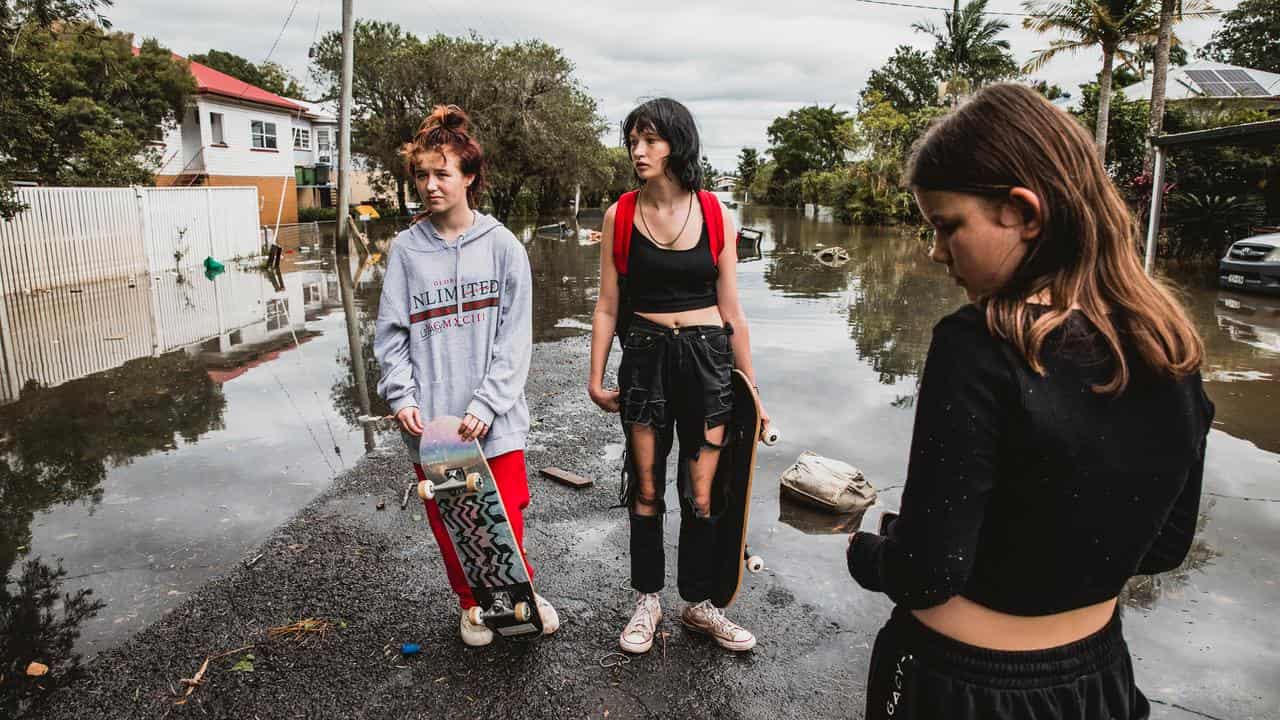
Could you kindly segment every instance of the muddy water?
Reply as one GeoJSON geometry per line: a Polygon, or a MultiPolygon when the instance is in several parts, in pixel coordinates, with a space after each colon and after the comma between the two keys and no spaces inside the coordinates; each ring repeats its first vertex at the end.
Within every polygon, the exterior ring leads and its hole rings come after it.
{"type": "MultiPolygon", "coordinates": [[[[241,312],[247,323],[235,337],[202,340],[170,352],[124,352],[102,361],[99,345],[131,341],[93,338],[98,366],[82,358],[83,312],[8,299],[10,332],[62,342],[31,375],[39,382],[0,408],[0,497],[4,497],[0,560],[9,573],[11,595],[27,561],[65,567],[64,590],[91,589],[105,607],[81,625],[80,651],[91,653],[121,641],[231,563],[251,561],[251,548],[364,452],[335,264],[326,252],[288,255],[279,279],[242,267],[212,281],[197,275],[161,288],[158,316],[200,335],[202,323],[222,305],[225,319],[241,312]]],[[[776,479],[803,449],[845,460],[861,468],[889,502],[896,502],[904,476],[916,388],[933,324],[964,298],[928,260],[916,234],[876,228],[852,228],[788,211],[745,208],[741,223],[765,231],[759,252],[744,251],[738,280],[751,326],[755,364],[767,408],[784,435],[781,444],[760,454],[749,541],[796,597],[862,620],[887,616],[887,601],[853,587],[841,554],[852,519],[827,517],[778,498],[776,479]],[[842,247],[849,261],[831,252],[823,263],[813,251],[842,247]]],[[[1208,345],[1207,387],[1219,410],[1210,444],[1201,532],[1186,569],[1134,585],[1127,597],[1125,619],[1140,679],[1152,698],[1221,717],[1263,717],[1280,712],[1280,692],[1271,681],[1280,662],[1280,642],[1269,624],[1280,596],[1280,413],[1276,403],[1280,369],[1280,302],[1223,292],[1184,279],[1188,302],[1208,345]]],[[[535,277],[535,338],[541,341],[586,334],[595,297],[599,250],[584,233],[515,225],[530,254],[535,277]]],[[[371,387],[378,373],[370,350],[382,266],[351,264],[358,329],[371,387]]],[[[116,339],[148,328],[142,321],[102,336],[116,339]]],[[[1191,717],[1170,705],[1160,705],[1161,717],[1191,717]]],[[[620,449],[610,437],[599,452],[615,457],[620,449]]],[[[372,227],[375,236],[388,236],[394,225],[372,227]]],[[[141,307],[131,295],[120,306],[141,307]]]]}

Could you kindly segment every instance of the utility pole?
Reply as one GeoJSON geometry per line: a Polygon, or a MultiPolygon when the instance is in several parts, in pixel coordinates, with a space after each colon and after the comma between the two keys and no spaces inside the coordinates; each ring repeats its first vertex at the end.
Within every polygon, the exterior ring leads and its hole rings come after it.
{"type": "Polygon", "coordinates": [[[351,169],[350,152],[353,57],[353,0],[342,0],[342,64],[340,106],[339,112],[338,203],[335,214],[337,222],[336,235],[336,251],[341,257],[350,253],[349,222],[350,186],[348,175],[351,169]]]}

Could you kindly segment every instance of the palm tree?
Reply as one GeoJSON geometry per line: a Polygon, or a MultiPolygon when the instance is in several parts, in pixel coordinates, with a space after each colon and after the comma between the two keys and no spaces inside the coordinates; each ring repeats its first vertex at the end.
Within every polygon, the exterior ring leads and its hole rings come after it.
{"type": "Polygon", "coordinates": [[[1107,136],[1114,65],[1117,55],[1126,60],[1131,55],[1128,46],[1134,43],[1153,40],[1157,29],[1156,0],[1025,0],[1023,6],[1030,15],[1022,21],[1025,27],[1040,33],[1057,32],[1064,36],[1051,42],[1048,47],[1036,52],[1023,68],[1025,72],[1035,72],[1059,54],[1098,47],[1103,52],[1103,66],[1099,78],[1098,114],[1095,130],[1095,140],[1099,157],[1105,161],[1107,136]]]}
{"type": "MultiPolygon", "coordinates": [[[[1152,92],[1149,107],[1149,135],[1154,136],[1162,131],[1166,96],[1167,75],[1171,49],[1176,42],[1172,29],[1174,23],[1182,20],[1185,14],[1204,12],[1213,9],[1208,0],[1161,0],[1159,21],[1152,79],[1152,92]]],[[[1144,169],[1149,172],[1154,160],[1153,148],[1149,145],[1144,164],[1144,169]]]]}
{"type": "Polygon", "coordinates": [[[934,58],[939,67],[951,69],[951,77],[948,83],[948,93],[954,100],[959,95],[958,90],[966,85],[975,88],[994,81],[1015,75],[1018,67],[1010,52],[1010,43],[997,37],[1011,26],[1004,21],[988,19],[986,14],[987,0],[975,0],[960,8],[959,0],[955,0],[953,12],[944,12],[945,26],[940,28],[932,23],[913,23],[913,29],[933,36],[935,40],[934,58]]]}

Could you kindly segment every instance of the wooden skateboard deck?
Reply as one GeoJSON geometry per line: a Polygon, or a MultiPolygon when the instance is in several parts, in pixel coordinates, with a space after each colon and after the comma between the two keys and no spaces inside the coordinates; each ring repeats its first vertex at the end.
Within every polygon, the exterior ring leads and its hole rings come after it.
{"type": "MultiPolygon", "coordinates": [[[[749,517],[751,491],[757,449],[762,430],[759,398],[745,374],[735,369],[732,374],[733,413],[726,432],[727,445],[721,452],[712,489],[712,515],[718,517],[716,530],[714,570],[714,590],[710,599],[718,607],[727,607],[733,602],[739,590],[747,558],[746,533],[749,517]]],[[[762,566],[758,558],[751,558],[752,571],[758,570],[762,566]]]]}
{"type": "Polygon", "coordinates": [[[542,634],[542,627],[522,549],[516,541],[508,517],[506,506],[478,442],[465,440],[458,435],[461,419],[454,417],[439,417],[426,424],[420,443],[420,463],[426,477],[419,485],[419,494],[425,501],[436,503],[471,591],[479,606],[473,609],[472,621],[483,623],[504,637],[542,634]]]}

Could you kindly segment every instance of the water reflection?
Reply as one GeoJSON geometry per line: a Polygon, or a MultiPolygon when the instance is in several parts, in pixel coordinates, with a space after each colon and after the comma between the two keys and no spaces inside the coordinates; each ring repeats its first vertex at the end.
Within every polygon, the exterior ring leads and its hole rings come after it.
{"type": "MultiPolygon", "coordinates": [[[[253,262],[229,262],[221,273],[206,276],[199,266],[171,268],[153,275],[123,276],[5,295],[0,306],[0,542],[0,566],[5,575],[3,646],[13,656],[0,659],[6,702],[18,697],[27,661],[40,660],[52,669],[32,686],[54,687],[74,672],[77,651],[93,651],[138,629],[247,549],[327,483],[331,476],[360,453],[360,395],[344,345],[340,266],[354,271],[352,300],[376,309],[382,271],[357,258],[344,267],[321,247],[301,247],[286,253],[278,270],[263,271],[253,262]],[[39,602],[56,604],[47,624],[27,622],[39,602]]],[[[359,333],[372,339],[373,314],[363,307],[351,312],[359,333]]]]}
{"type": "Polygon", "coordinates": [[[81,674],[81,655],[73,651],[84,621],[93,617],[104,607],[104,602],[94,599],[91,589],[81,589],[73,593],[64,593],[63,581],[67,572],[59,565],[51,566],[36,558],[25,562],[20,573],[0,585],[0,636],[5,639],[0,645],[0,715],[16,718],[45,696],[75,680],[81,674]],[[31,675],[26,671],[31,662],[38,662],[49,670],[43,675],[31,675]]]}

